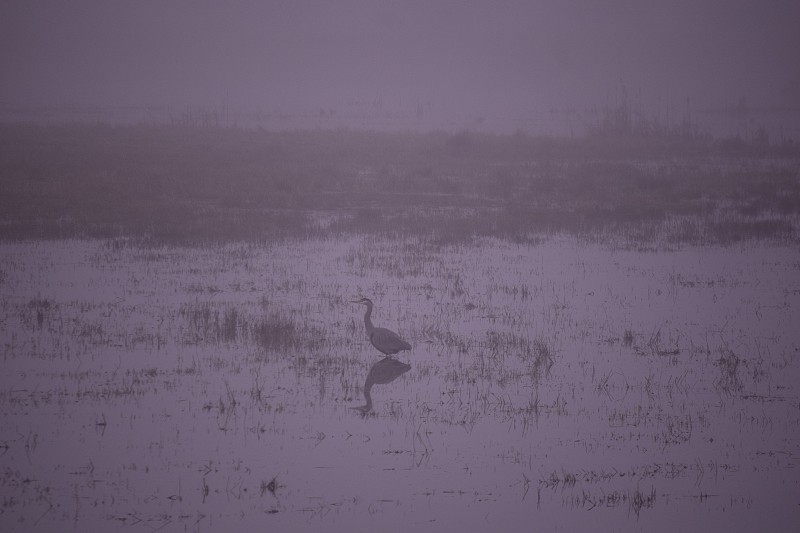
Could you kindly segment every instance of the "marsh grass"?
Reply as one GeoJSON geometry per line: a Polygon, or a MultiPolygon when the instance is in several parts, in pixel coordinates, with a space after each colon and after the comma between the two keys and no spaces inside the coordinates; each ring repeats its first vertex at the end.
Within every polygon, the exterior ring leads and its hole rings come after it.
{"type": "Polygon", "coordinates": [[[536,381],[542,378],[549,377],[550,373],[555,361],[554,356],[549,345],[543,339],[535,339],[526,354],[530,366],[532,375],[536,381]]]}
{"type": "Polygon", "coordinates": [[[268,351],[287,350],[308,346],[315,347],[319,337],[312,331],[304,331],[296,326],[293,322],[276,313],[256,320],[250,327],[250,338],[254,344],[268,351]]]}
{"type": "Polygon", "coordinates": [[[719,375],[715,381],[715,386],[722,392],[727,395],[735,395],[739,394],[743,391],[744,387],[743,383],[739,374],[740,366],[745,362],[737,356],[733,351],[727,348],[722,348],[720,356],[714,363],[719,370],[719,375]]]}
{"type": "MultiPolygon", "coordinates": [[[[503,333],[491,330],[486,333],[484,341],[480,343],[480,353],[476,363],[480,365],[480,373],[483,378],[497,379],[502,383],[518,380],[527,375],[535,385],[548,377],[555,362],[554,353],[547,341],[541,338],[532,339],[512,333],[503,333]]],[[[465,352],[470,348],[466,347],[460,348],[465,352]]]]}
{"type": "MultiPolygon", "coordinates": [[[[784,486],[796,478],[783,460],[796,451],[798,336],[789,326],[796,321],[798,264],[794,247],[749,246],[636,253],[564,238],[519,245],[497,237],[447,245],[415,235],[395,239],[368,230],[265,245],[249,242],[210,246],[141,246],[134,240],[4,243],[3,357],[8,367],[0,402],[10,433],[0,436],[0,450],[31,483],[8,486],[17,500],[0,517],[7,524],[31,523],[47,507],[33,508],[35,484],[52,485],[51,500],[60,510],[86,505],[71,518],[78,527],[100,530],[147,521],[156,528],[169,521],[195,529],[198,513],[255,530],[267,519],[288,519],[286,529],[308,529],[335,512],[339,525],[356,531],[375,508],[378,521],[394,511],[440,521],[455,503],[476,522],[488,513],[529,518],[532,498],[523,501],[530,481],[541,478],[536,503],[543,524],[565,524],[577,514],[615,526],[629,514],[627,526],[656,530],[677,515],[739,518],[775,510],[784,486]],[[375,413],[369,417],[354,416],[369,370],[378,355],[365,336],[361,312],[347,301],[360,294],[376,298],[376,323],[400,331],[415,347],[398,357],[412,368],[391,385],[374,387],[375,413]],[[98,472],[73,476],[85,463],[88,449],[98,472]],[[719,494],[718,504],[697,501],[696,494],[719,494]],[[378,478],[381,488],[348,482],[378,478]],[[127,454],[113,453],[119,443],[127,454]]],[[[388,215],[371,209],[360,216],[373,221],[388,215]]],[[[43,522],[59,528],[61,514],[43,522]]]]}
{"type": "Polygon", "coordinates": [[[59,126],[1,125],[0,130],[0,178],[2,185],[0,239],[87,237],[130,237],[129,244],[153,246],[244,241],[261,243],[335,235],[420,236],[441,243],[464,243],[485,235],[524,243],[543,235],[567,233],[597,240],[614,234],[644,245],[664,237],[668,243],[727,243],[750,239],[797,240],[796,225],[800,210],[800,183],[796,178],[800,149],[762,145],[757,154],[744,149],[730,154],[712,139],[694,138],[677,143],[659,136],[641,139],[600,136],[572,139],[456,133],[405,134],[349,131],[274,132],[216,128],[81,125],[59,126]]]}
{"type": "Polygon", "coordinates": [[[623,334],[622,341],[623,346],[627,347],[631,347],[633,345],[634,339],[634,335],[633,333],[630,329],[626,329],[623,334]]]}
{"type": "Polygon", "coordinates": [[[252,317],[231,304],[216,305],[210,302],[183,304],[179,314],[187,322],[190,335],[187,341],[194,343],[216,344],[221,343],[249,343],[269,352],[282,351],[313,350],[319,349],[324,342],[325,334],[320,328],[297,325],[283,314],[275,311],[261,311],[252,317]]]}

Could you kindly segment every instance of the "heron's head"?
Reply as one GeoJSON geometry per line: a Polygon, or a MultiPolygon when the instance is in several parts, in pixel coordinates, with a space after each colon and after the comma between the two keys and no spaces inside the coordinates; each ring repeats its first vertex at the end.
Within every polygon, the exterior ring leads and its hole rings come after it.
{"type": "Polygon", "coordinates": [[[373,305],[373,304],[371,300],[367,298],[360,298],[362,299],[351,301],[351,303],[353,303],[370,306],[373,305]]]}

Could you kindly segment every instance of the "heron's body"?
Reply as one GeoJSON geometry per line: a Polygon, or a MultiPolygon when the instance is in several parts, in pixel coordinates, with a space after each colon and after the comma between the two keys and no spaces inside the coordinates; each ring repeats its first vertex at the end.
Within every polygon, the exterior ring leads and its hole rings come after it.
{"type": "Polygon", "coordinates": [[[366,332],[369,339],[373,346],[385,355],[390,356],[406,350],[411,350],[411,345],[400,337],[399,335],[388,329],[374,326],[371,320],[371,315],[373,307],[372,301],[364,297],[363,299],[352,302],[361,304],[367,307],[364,318],[366,332]]]}

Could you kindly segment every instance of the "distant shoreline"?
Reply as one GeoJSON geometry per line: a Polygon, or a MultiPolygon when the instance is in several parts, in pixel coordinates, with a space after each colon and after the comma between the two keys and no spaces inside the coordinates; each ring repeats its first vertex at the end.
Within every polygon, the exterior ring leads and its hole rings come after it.
{"type": "Polygon", "coordinates": [[[305,239],[340,234],[377,234],[459,244],[484,236],[523,242],[564,233],[591,240],[640,247],[723,244],[755,239],[797,243],[800,214],[800,143],[774,143],[765,138],[717,140],[680,131],[649,136],[600,133],[578,139],[525,135],[492,135],[473,132],[389,133],[349,130],[301,130],[280,132],[237,128],[172,126],[115,126],[75,123],[56,125],[0,125],[0,164],[4,183],[0,209],[0,240],[129,237],[150,245],[305,239]]]}

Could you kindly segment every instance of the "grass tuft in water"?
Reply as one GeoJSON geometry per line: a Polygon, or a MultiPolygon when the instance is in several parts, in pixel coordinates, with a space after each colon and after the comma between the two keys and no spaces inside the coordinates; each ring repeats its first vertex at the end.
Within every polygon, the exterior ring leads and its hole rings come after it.
{"type": "Polygon", "coordinates": [[[733,395],[741,392],[743,388],[743,384],[739,375],[739,367],[744,361],[737,356],[733,351],[727,348],[722,348],[720,357],[714,363],[720,371],[720,375],[715,382],[715,385],[719,390],[727,395],[733,395]]]}

